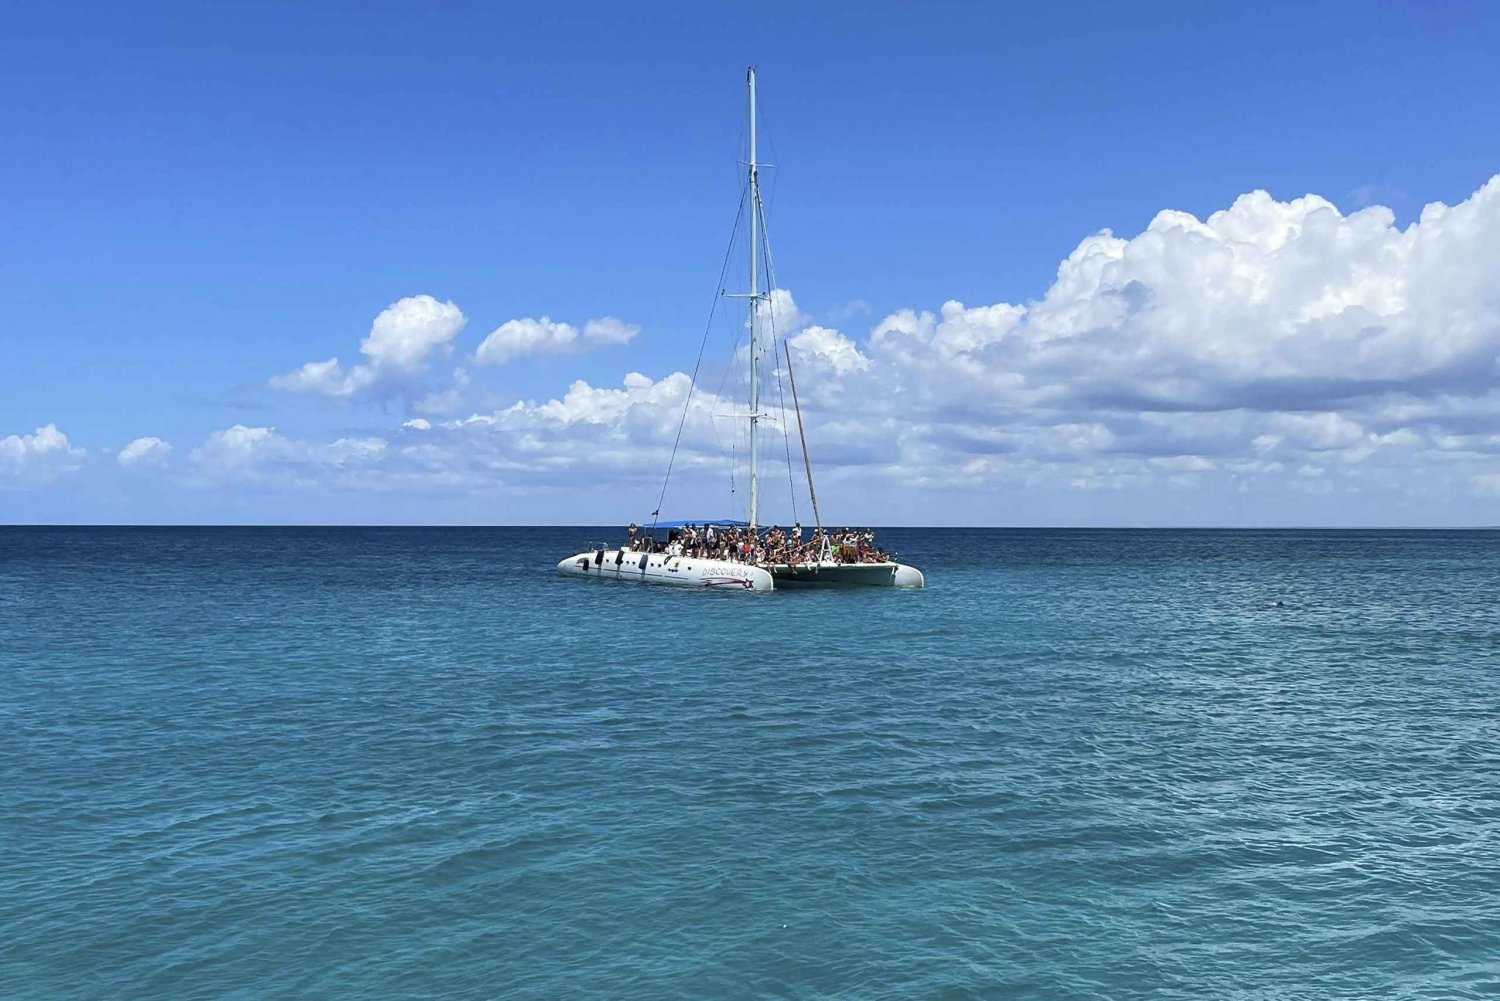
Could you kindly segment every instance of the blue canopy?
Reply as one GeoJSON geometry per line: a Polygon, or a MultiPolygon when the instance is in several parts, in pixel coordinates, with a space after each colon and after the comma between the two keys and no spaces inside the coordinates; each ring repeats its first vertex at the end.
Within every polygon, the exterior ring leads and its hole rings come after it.
{"type": "MultiPolygon", "coordinates": [[[[709,518],[697,518],[684,520],[656,521],[653,525],[658,528],[680,528],[689,525],[705,525],[739,527],[748,527],[748,521],[724,518],[717,519],[709,518]]],[[[653,523],[648,522],[642,527],[652,527],[653,523]]]]}

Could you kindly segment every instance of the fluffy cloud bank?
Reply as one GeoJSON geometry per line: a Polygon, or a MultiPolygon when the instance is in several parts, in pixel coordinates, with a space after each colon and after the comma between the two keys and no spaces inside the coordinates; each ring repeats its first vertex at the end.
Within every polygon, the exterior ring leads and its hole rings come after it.
{"type": "Polygon", "coordinates": [[[12,434],[0,439],[0,487],[22,487],[46,484],[78,469],[86,457],[86,451],[73,446],[55,424],[47,424],[26,435],[12,434]]]}
{"type": "Polygon", "coordinates": [[[1181,212],[1162,212],[1136,237],[1124,240],[1106,231],[1083,240],[1060,266],[1056,281],[1039,302],[969,308],[952,301],[936,313],[901,311],[878,324],[864,347],[878,367],[883,360],[933,386],[936,373],[958,381],[966,396],[1036,407],[1074,407],[1141,412],[1334,409],[1388,393],[1472,395],[1489,391],[1500,344],[1500,288],[1491,278],[1500,259],[1500,182],[1497,178],[1456,207],[1430,205],[1416,224],[1398,230],[1388,209],[1376,206],[1347,215],[1316,195],[1279,203],[1264,192],[1250,193],[1203,221],[1181,212]]]}
{"type": "Polygon", "coordinates": [[[1496,395],[1500,318],[1500,183],[1497,177],[1458,206],[1429,205],[1416,223],[1398,229],[1389,210],[1377,206],[1346,214],[1316,195],[1282,202],[1255,191],[1202,221],[1182,212],[1161,212],[1141,234],[1127,240],[1105,231],[1084,239],[1059,267],[1056,281],[1038,301],[970,307],[952,300],[936,310],[900,310],[880,320],[862,340],[825,327],[808,326],[790,339],[801,365],[810,371],[805,396],[826,421],[845,425],[854,416],[893,422],[885,459],[937,482],[976,483],[1049,471],[1075,486],[1113,486],[1198,475],[1381,478],[1388,489],[1424,489],[1404,472],[1419,463],[1433,470],[1426,486],[1478,487],[1500,448],[1500,396],[1496,395]]]}
{"type": "Polygon", "coordinates": [[[389,448],[384,438],[341,438],[328,445],[285,437],[272,427],[237,425],[214,432],[189,455],[192,482],[205,486],[233,483],[303,489],[354,487],[378,488],[380,483],[367,477],[356,480],[346,477],[376,469],[389,448]]]}
{"type": "Polygon", "coordinates": [[[404,298],[387,307],[376,318],[359,348],[366,360],[346,370],[336,357],[307,363],[294,371],[271,378],[269,385],[275,390],[345,399],[362,393],[377,398],[419,395],[430,358],[449,351],[454,337],[468,321],[454,302],[442,302],[427,294],[404,298]]]}
{"type": "MultiPolygon", "coordinates": [[[[1134,237],[1102,232],[1081,239],[1043,295],[1031,301],[899,309],[856,331],[802,312],[785,289],[773,292],[775,329],[791,345],[813,459],[833,492],[859,496],[880,482],[902,490],[1167,490],[1211,485],[1220,490],[1331,491],[1423,498],[1500,496],[1500,239],[1500,177],[1455,206],[1430,205],[1405,228],[1379,205],[1349,213],[1314,195],[1283,201],[1255,191],[1203,219],[1166,210],[1134,237]]],[[[614,489],[635,501],[652,493],[682,421],[678,471],[721,478],[727,450],[743,459],[742,422],[725,419],[745,403],[698,389],[683,421],[690,379],[679,371],[657,378],[631,372],[616,387],[577,381],[555,398],[484,408],[462,420],[415,417],[390,433],[318,445],[243,424],[215,433],[189,457],[200,480],[438,490],[590,483],[609,504],[614,489]]],[[[464,319],[455,305],[419,296],[383,312],[362,347],[367,361],[346,372],[332,358],[281,378],[287,388],[345,397],[420,371],[434,354],[448,350],[464,319]]],[[[606,318],[577,327],[543,318],[502,323],[476,349],[475,363],[498,366],[525,354],[570,352],[629,341],[637,328],[606,318]]],[[[768,352],[765,387],[778,386],[780,360],[768,352]]],[[[0,469],[9,455],[35,447],[0,439],[0,469]]],[[[796,434],[768,387],[774,417],[796,434]]],[[[447,391],[456,407],[466,399],[461,380],[447,391]]]]}
{"type": "Polygon", "coordinates": [[[193,450],[190,457],[199,478],[212,482],[235,481],[266,481],[301,486],[318,486],[327,471],[366,469],[378,463],[389,445],[383,438],[341,438],[330,444],[317,444],[285,438],[270,427],[235,426],[211,434],[204,444],[193,450]]]}
{"type": "MultiPolygon", "coordinates": [[[[409,410],[429,414],[451,414],[461,407],[471,387],[470,373],[459,367],[439,390],[428,389],[427,376],[432,360],[452,353],[454,341],[468,320],[454,302],[442,302],[427,294],[400,299],[379,313],[359,348],[365,361],[346,369],[336,357],[309,362],[290,372],[270,378],[268,387],[278,391],[346,400],[356,398],[378,401],[401,397],[409,410]]],[[[641,328],[610,316],[589,320],[581,328],[545,317],[513,319],[494,329],[479,345],[472,358],[476,365],[499,366],[528,354],[571,354],[606,346],[628,344],[641,328]]]]}

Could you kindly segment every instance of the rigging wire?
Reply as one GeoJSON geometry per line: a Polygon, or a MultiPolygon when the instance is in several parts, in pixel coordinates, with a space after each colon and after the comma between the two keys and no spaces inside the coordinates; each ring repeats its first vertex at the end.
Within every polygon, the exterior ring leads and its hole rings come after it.
{"type": "MultiPolygon", "coordinates": [[[[770,209],[774,210],[780,175],[778,168],[779,162],[779,157],[774,139],[774,135],[764,101],[757,94],[757,110],[760,121],[760,128],[770,152],[771,162],[762,166],[771,169],[771,183],[768,202],[770,209]]],[[[760,217],[764,223],[765,214],[763,210],[760,217]]]]}
{"type": "Polygon", "coordinates": [[[747,186],[741,192],[736,216],[725,255],[712,304],[690,382],[689,388],[656,508],[653,512],[652,531],[654,535],[666,492],[692,400],[707,343],[719,302],[724,290],[724,283],[741,219],[744,215],[747,186]]]}
{"type": "MultiPolygon", "coordinates": [[[[736,442],[731,440],[730,447],[726,448],[723,437],[719,434],[717,421],[711,419],[709,425],[714,435],[718,449],[728,459],[729,473],[729,494],[727,510],[736,511],[735,496],[737,492],[736,471],[736,442]]],[[[714,394],[715,399],[723,399],[723,386],[733,362],[733,354],[738,342],[738,334],[736,336],[718,386],[714,394]]]]}
{"type": "MultiPolygon", "coordinates": [[[[797,512],[797,497],[790,453],[790,441],[788,424],[786,417],[785,397],[781,367],[778,360],[775,370],[782,417],[781,421],[785,448],[789,487],[789,492],[794,522],[801,524],[797,512]]],[[[768,290],[774,292],[777,288],[774,277],[774,265],[772,260],[768,232],[765,219],[765,206],[761,203],[758,213],[763,240],[764,256],[768,290]]],[[[773,356],[778,341],[775,323],[775,307],[767,310],[771,326],[772,348],[773,356]]],[[[804,450],[804,462],[806,457],[804,450]]]]}
{"type": "MultiPolygon", "coordinates": [[[[714,394],[716,399],[724,399],[724,388],[731,372],[739,374],[739,367],[734,363],[740,340],[744,334],[744,326],[736,324],[731,327],[734,333],[730,345],[729,354],[724,366],[719,383],[714,394]]],[[[739,511],[734,497],[737,493],[737,459],[742,431],[736,424],[736,429],[729,452],[730,478],[730,509],[739,511]]],[[[713,424],[715,435],[722,451],[722,439],[718,438],[717,425],[713,424]]],[[[743,384],[736,388],[743,389],[743,384]]],[[[720,317],[726,316],[721,312],[720,317]]]]}

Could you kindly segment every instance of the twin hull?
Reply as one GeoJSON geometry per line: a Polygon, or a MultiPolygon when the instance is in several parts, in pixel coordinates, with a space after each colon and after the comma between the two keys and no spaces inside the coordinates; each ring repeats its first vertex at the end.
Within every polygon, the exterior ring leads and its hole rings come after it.
{"type": "Polygon", "coordinates": [[[924,587],[924,577],[916,568],[900,563],[854,564],[827,563],[776,565],[769,569],[733,562],[613,549],[594,549],[563,560],[558,565],[559,572],[565,575],[629,581],[670,586],[765,591],[781,587],[847,587],[851,586],[924,587]]]}

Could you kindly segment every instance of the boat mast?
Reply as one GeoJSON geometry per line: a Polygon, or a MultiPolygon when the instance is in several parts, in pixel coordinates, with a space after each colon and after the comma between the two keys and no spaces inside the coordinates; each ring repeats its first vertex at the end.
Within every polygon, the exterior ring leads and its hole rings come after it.
{"type": "Polygon", "coordinates": [[[756,123],[755,70],[752,65],[747,71],[749,130],[748,182],[750,199],[749,250],[749,348],[750,364],[749,387],[750,396],[749,459],[749,501],[748,522],[752,532],[756,529],[758,512],[757,456],[757,433],[759,416],[758,383],[759,352],[758,337],[758,225],[760,210],[760,194],[758,186],[758,166],[756,162],[756,123]]]}

